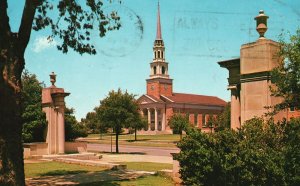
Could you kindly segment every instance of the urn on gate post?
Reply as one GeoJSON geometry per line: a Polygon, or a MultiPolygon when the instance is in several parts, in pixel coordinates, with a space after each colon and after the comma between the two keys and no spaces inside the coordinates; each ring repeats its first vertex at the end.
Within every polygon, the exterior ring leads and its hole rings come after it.
{"type": "Polygon", "coordinates": [[[65,97],[69,95],[70,95],[70,93],[66,93],[63,88],[57,88],[55,85],[56,79],[56,75],[53,71],[50,75],[50,81],[52,85],[50,87],[42,89],[42,104],[43,110],[46,114],[46,118],[48,122],[46,142],[48,145],[48,154],[64,154],[65,152],[65,125],[64,121],[65,101],[65,97]]]}

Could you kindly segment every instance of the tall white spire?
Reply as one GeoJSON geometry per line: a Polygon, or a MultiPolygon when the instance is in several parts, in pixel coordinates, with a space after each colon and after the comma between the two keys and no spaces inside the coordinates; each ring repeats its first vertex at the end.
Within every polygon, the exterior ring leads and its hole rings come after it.
{"type": "Polygon", "coordinates": [[[162,40],[161,26],[160,19],[160,11],[159,0],[158,2],[158,6],[157,21],[157,27],[156,40],[162,40]]]}

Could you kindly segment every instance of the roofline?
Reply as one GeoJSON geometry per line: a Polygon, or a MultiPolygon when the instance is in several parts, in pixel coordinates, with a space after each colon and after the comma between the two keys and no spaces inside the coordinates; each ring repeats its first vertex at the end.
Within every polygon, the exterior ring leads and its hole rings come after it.
{"type": "Polygon", "coordinates": [[[163,95],[159,95],[166,99],[170,101],[170,102],[174,102],[174,101],[167,97],[163,95]]]}
{"type": "Polygon", "coordinates": [[[226,105],[227,104],[229,103],[227,102],[225,102],[223,106],[223,104],[212,104],[198,103],[184,102],[173,102],[176,104],[182,104],[197,105],[210,106],[225,107],[226,105]]]}
{"type": "Polygon", "coordinates": [[[222,100],[222,99],[216,96],[212,96],[199,94],[196,94],[184,93],[173,92],[173,94],[182,94],[189,95],[200,96],[213,97],[217,98],[222,100]]]}
{"type": "Polygon", "coordinates": [[[159,102],[158,101],[145,94],[144,93],[145,96],[155,102],[159,102]]]}
{"type": "Polygon", "coordinates": [[[231,67],[235,67],[233,66],[237,67],[240,66],[240,58],[233,58],[235,59],[231,59],[217,62],[220,66],[221,67],[226,68],[231,67]]]}

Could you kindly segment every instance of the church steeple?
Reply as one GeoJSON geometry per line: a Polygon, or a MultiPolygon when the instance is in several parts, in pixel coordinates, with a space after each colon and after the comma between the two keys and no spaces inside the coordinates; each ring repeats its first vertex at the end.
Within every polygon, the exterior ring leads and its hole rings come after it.
{"type": "Polygon", "coordinates": [[[155,98],[160,98],[161,95],[168,96],[172,96],[173,92],[173,86],[172,84],[173,80],[169,78],[168,71],[168,62],[165,61],[165,48],[164,43],[162,37],[161,25],[160,14],[160,7],[158,2],[157,21],[156,37],[155,39],[153,49],[154,58],[150,64],[150,75],[149,79],[145,80],[147,81],[147,95],[157,97],[155,98]]]}
{"type": "Polygon", "coordinates": [[[157,21],[157,27],[156,40],[162,40],[161,30],[160,15],[160,10],[159,3],[158,1],[158,6],[157,21]]]}
{"type": "Polygon", "coordinates": [[[157,21],[157,25],[156,38],[154,42],[153,52],[154,54],[154,58],[151,64],[150,63],[151,71],[150,78],[169,78],[168,71],[168,64],[165,60],[165,48],[164,43],[162,37],[161,27],[160,16],[160,7],[158,2],[157,21]]]}

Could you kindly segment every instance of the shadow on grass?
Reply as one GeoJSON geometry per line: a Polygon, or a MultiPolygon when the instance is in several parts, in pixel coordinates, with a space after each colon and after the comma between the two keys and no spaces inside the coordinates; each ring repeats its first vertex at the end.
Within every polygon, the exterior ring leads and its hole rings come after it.
{"type": "Polygon", "coordinates": [[[175,185],[171,178],[168,178],[156,175],[151,175],[153,176],[141,176],[135,179],[127,179],[111,181],[102,181],[89,183],[83,184],[78,184],[81,186],[115,186],[126,185],[131,186],[148,185],[146,186],[155,185],[175,185]]]}
{"type": "MultiPolygon", "coordinates": [[[[96,172],[92,172],[82,171],[84,172],[77,174],[73,173],[77,171],[72,171],[72,174],[67,174],[71,172],[66,172],[65,171],[63,175],[56,176],[58,175],[53,175],[49,176],[49,173],[45,176],[31,178],[26,180],[26,185],[34,186],[47,185],[56,185],[60,184],[61,185],[78,184],[82,186],[117,186],[121,184],[121,182],[125,181],[134,180],[140,180],[138,179],[145,177],[142,175],[140,175],[134,172],[128,172],[124,170],[116,170],[118,171],[110,170],[103,170],[105,171],[96,172]]],[[[56,174],[58,173],[57,171],[56,174]]]]}
{"type": "Polygon", "coordinates": [[[66,170],[54,170],[56,171],[51,171],[44,173],[39,174],[39,176],[56,176],[61,175],[76,174],[82,173],[86,173],[89,171],[81,170],[72,170],[74,171],[66,170]]]}
{"type": "Polygon", "coordinates": [[[84,184],[79,184],[79,186],[120,186],[120,184],[118,183],[113,183],[116,181],[105,181],[101,182],[97,182],[84,184]]]}
{"type": "Polygon", "coordinates": [[[125,140],[128,142],[136,142],[145,141],[149,141],[151,139],[138,139],[136,140],[125,140]]]}
{"type": "MultiPolygon", "coordinates": [[[[148,176],[141,176],[139,177],[131,180],[131,179],[116,180],[106,181],[102,181],[89,183],[79,184],[79,186],[120,186],[121,184],[121,182],[136,181],[138,181],[148,176]]],[[[128,184],[131,186],[135,185],[137,184],[128,184]]]]}
{"type": "MultiPolygon", "coordinates": [[[[101,151],[98,153],[105,154],[111,154],[116,155],[120,154],[120,155],[124,154],[137,155],[144,155],[147,153],[143,152],[118,152],[120,153],[113,152],[109,152],[101,151]]],[[[91,150],[90,152],[92,152],[91,150]]]]}

